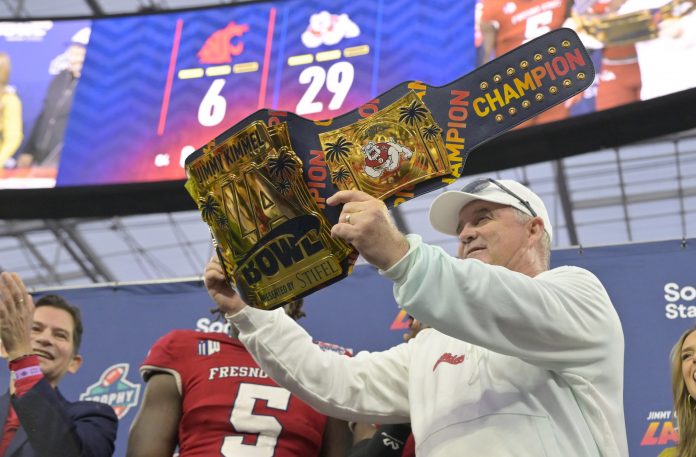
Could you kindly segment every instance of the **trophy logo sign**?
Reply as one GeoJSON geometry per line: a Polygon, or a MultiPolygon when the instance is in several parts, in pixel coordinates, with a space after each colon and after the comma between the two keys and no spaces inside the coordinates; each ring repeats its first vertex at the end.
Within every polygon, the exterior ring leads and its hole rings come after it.
{"type": "Polygon", "coordinates": [[[186,158],[187,188],[210,228],[218,255],[230,282],[234,282],[248,305],[270,310],[348,276],[358,254],[349,244],[330,236],[331,225],[337,223],[341,208],[326,206],[325,200],[339,190],[356,189],[383,200],[388,208],[453,182],[460,176],[467,157],[474,148],[589,87],[595,75],[591,60],[574,31],[559,28],[531,41],[448,84],[437,88],[418,81],[404,82],[341,117],[315,122],[290,113],[260,110],[229,129],[186,158]]]}

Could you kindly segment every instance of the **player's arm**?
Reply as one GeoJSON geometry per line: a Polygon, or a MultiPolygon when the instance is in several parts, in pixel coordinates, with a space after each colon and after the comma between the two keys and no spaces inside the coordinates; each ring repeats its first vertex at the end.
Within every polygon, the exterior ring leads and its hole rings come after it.
{"type": "Polygon", "coordinates": [[[404,447],[411,432],[410,424],[396,424],[382,425],[378,427],[370,424],[365,424],[357,423],[354,428],[353,446],[347,457],[401,457],[404,451],[404,447]]]}
{"type": "Polygon", "coordinates": [[[138,413],[130,430],[126,457],[172,457],[178,441],[178,428],[182,413],[181,404],[182,399],[177,387],[175,378],[171,374],[159,372],[152,375],[147,383],[143,400],[138,413]]]}
{"type": "Polygon", "coordinates": [[[378,425],[374,424],[360,423],[351,423],[353,436],[352,439],[352,445],[354,446],[359,443],[365,440],[371,439],[376,433],[378,425]]]}
{"type": "Polygon", "coordinates": [[[482,21],[480,24],[481,35],[482,39],[483,57],[483,63],[487,63],[495,57],[495,49],[498,31],[494,22],[490,21],[482,21]]]}
{"type": "Polygon", "coordinates": [[[325,428],[322,444],[321,457],[345,457],[351,445],[352,438],[348,425],[345,421],[333,418],[328,418],[325,428]]]}

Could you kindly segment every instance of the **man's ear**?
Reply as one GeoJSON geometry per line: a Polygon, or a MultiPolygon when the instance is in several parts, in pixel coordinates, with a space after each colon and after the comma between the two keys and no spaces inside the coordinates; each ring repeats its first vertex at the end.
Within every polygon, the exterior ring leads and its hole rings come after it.
{"type": "Polygon", "coordinates": [[[535,242],[543,236],[545,228],[544,227],[544,223],[542,217],[536,216],[529,221],[528,229],[531,241],[535,242]]]}
{"type": "Polygon", "coordinates": [[[81,355],[77,354],[73,356],[73,358],[68,366],[67,371],[68,372],[72,374],[74,374],[78,371],[81,366],[83,362],[83,359],[81,355]]]}

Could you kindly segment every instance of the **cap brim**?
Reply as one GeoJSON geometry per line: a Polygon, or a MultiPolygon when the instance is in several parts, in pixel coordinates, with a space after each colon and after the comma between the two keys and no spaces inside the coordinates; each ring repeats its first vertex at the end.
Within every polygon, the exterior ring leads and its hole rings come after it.
{"type": "Polygon", "coordinates": [[[529,214],[526,210],[521,208],[517,200],[513,197],[503,192],[498,191],[491,195],[472,194],[460,191],[446,191],[437,197],[433,202],[430,209],[430,221],[432,225],[436,230],[446,234],[458,236],[457,227],[459,223],[459,215],[462,208],[474,200],[480,200],[513,207],[529,214]]]}
{"type": "Polygon", "coordinates": [[[446,191],[434,199],[431,205],[429,213],[429,217],[431,224],[435,230],[450,235],[457,236],[456,228],[459,222],[459,211],[466,205],[472,201],[481,198],[477,196],[459,191],[446,191]]]}

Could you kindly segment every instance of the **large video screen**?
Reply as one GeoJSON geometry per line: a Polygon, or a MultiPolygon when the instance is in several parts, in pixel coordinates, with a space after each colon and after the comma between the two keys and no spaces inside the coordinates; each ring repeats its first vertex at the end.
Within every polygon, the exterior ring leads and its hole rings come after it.
{"type": "Polygon", "coordinates": [[[696,17],[692,2],[635,0],[620,2],[600,0],[573,7],[564,0],[477,0],[450,1],[376,0],[324,1],[289,0],[246,4],[180,12],[87,20],[0,22],[0,132],[0,189],[138,183],[184,179],[184,158],[211,139],[259,108],[293,112],[315,120],[331,118],[351,110],[404,81],[417,80],[440,86],[460,77],[481,64],[549,30],[563,26],[575,27],[592,53],[598,74],[594,85],[583,94],[533,119],[531,124],[559,120],[694,87],[696,82],[687,68],[696,60],[696,17]]]}

